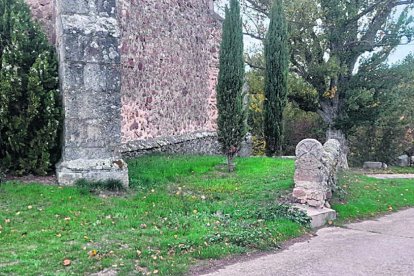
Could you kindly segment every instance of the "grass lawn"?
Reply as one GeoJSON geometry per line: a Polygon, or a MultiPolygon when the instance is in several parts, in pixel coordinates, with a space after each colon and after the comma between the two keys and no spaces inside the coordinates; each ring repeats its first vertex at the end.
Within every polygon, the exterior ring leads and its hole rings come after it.
{"type": "MultiPolygon", "coordinates": [[[[199,260],[223,257],[227,255],[272,248],[286,240],[303,234],[307,229],[302,225],[305,217],[277,205],[275,200],[293,188],[294,161],[285,159],[255,158],[237,159],[237,172],[229,175],[223,167],[224,159],[220,157],[151,156],[129,161],[130,170],[131,190],[121,197],[101,197],[73,187],[61,187],[11,182],[0,184],[0,275],[56,275],[85,274],[111,269],[122,275],[151,273],[169,275],[182,275],[199,260]],[[70,265],[64,267],[64,260],[70,260],[70,265]]],[[[380,180],[367,177],[357,173],[349,172],[341,177],[340,187],[344,190],[336,196],[332,206],[339,214],[339,224],[351,220],[362,219],[414,205],[414,180],[380,180]]]]}
{"type": "Polygon", "coordinates": [[[301,235],[306,229],[299,223],[302,217],[278,207],[275,201],[281,194],[291,191],[293,184],[294,161],[264,158],[237,159],[237,173],[228,174],[219,166],[225,159],[218,157],[166,157],[154,156],[141,158],[130,162],[131,191],[123,197],[101,197],[84,192],[76,188],[48,186],[37,184],[26,185],[14,182],[0,184],[0,275],[60,275],[92,273],[111,268],[122,275],[154,273],[171,275],[185,273],[190,265],[201,259],[218,258],[226,255],[273,247],[285,240],[301,235]],[[62,265],[65,259],[70,260],[70,266],[62,265]]]}
{"type": "MultiPolygon", "coordinates": [[[[341,223],[352,220],[359,219],[364,219],[389,212],[399,210],[403,208],[414,206],[414,179],[395,179],[381,180],[372,178],[356,173],[349,172],[341,177],[340,186],[343,191],[336,195],[332,206],[338,213],[338,222],[341,223]]],[[[395,170],[395,173],[400,173],[405,170],[395,170]]]]}

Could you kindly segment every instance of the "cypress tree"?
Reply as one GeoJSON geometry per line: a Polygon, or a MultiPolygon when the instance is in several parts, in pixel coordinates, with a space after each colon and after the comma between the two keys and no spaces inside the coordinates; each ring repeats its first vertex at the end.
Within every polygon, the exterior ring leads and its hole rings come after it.
{"type": "Polygon", "coordinates": [[[17,174],[29,173],[46,174],[59,157],[59,131],[61,127],[61,110],[58,89],[58,72],[57,59],[53,47],[49,45],[46,37],[38,24],[32,21],[29,7],[21,0],[0,0],[0,169],[17,174]]]}
{"type": "Polygon", "coordinates": [[[264,132],[266,144],[266,156],[272,156],[276,154],[281,154],[283,137],[283,112],[287,103],[287,84],[289,60],[288,39],[287,25],[283,9],[283,0],[274,0],[271,11],[269,27],[265,42],[265,90],[264,113],[264,132]]]}
{"type": "Polygon", "coordinates": [[[218,138],[222,148],[222,152],[226,155],[229,171],[233,171],[234,167],[233,160],[238,151],[246,133],[246,129],[245,122],[246,114],[243,102],[244,97],[243,93],[244,75],[245,71],[244,67],[242,21],[240,14],[240,5],[238,0],[230,0],[230,9],[226,5],[223,27],[222,40],[220,52],[220,70],[218,79],[217,92],[218,122],[218,138]]]}

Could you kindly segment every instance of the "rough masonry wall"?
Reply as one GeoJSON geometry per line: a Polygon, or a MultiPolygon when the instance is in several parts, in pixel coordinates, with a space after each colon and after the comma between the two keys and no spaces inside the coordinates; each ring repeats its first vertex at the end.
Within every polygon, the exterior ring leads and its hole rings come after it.
{"type": "Polygon", "coordinates": [[[50,42],[55,43],[56,39],[55,20],[56,16],[55,13],[55,0],[25,0],[29,6],[32,12],[33,17],[40,23],[49,39],[50,42]]]}
{"type": "Polygon", "coordinates": [[[215,87],[218,73],[218,59],[221,23],[212,9],[212,0],[122,0],[121,5],[121,20],[122,36],[121,49],[122,79],[122,142],[127,142],[152,138],[174,136],[203,131],[214,131],[216,127],[215,87]]]}
{"type": "MultiPolygon", "coordinates": [[[[172,142],[193,137],[202,145],[204,140],[199,133],[214,133],[216,129],[216,120],[217,116],[215,88],[218,76],[219,48],[221,37],[221,19],[214,11],[213,0],[92,0],[91,2],[104,5],[115,4],[118,12],[118,20],[121,27],[121,41],[120,45],[122,86],[122,141],[130,151],[140,151],[146,141],[161,138],[163,142],[167,139],[172,142]]],[[[55,0],[24,0],[29,4],[34,18],[40,22],[52,43],[56,43],[56,12],[55,0]]],[[[208,153],[217,151],[215,141],[209,148],[208,153]]],[[[212,140],[211,136],[207,135],[206,140],[212,140]]]]}

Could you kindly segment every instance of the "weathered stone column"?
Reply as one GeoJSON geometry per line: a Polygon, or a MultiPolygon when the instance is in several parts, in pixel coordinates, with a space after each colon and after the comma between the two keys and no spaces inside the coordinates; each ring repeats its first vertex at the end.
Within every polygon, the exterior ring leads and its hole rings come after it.
{"type": "Polygon", "coordinates": [[[120,38],[120,32],[116,16],[117,16],[116,0],[56,0],[57,27],[57,45],[59,54],[61,87],[65,116],[64,122],[63,153],[62,160],[57,166],[57,175],[59,183],[63,185],[70,185],[79,179],[97,180],[116,179],[122,181],[124,185],[128,186],[128,172],[126,163],[120,158],[117,148],[121,141],[121,86],[119,42],[120,38]]]}

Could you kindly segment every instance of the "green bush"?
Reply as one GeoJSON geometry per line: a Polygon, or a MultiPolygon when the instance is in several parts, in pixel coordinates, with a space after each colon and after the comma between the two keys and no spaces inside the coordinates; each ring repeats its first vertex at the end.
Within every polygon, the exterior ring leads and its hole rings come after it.
{"type": "Polygon", "coordinates": [[[59,157],[59,134],[61,127],[62,113],[60,103],[58,87],[58,68],[56,55],[54,49],[48,42],[46,37],[42,32],[39,25],[32,21],[29,8],[22,0],[0,0],[0,148],[0,165],[4,171],[18,175],[29,173],[43,175],[50,171],[52,167],[59,157]]]}

